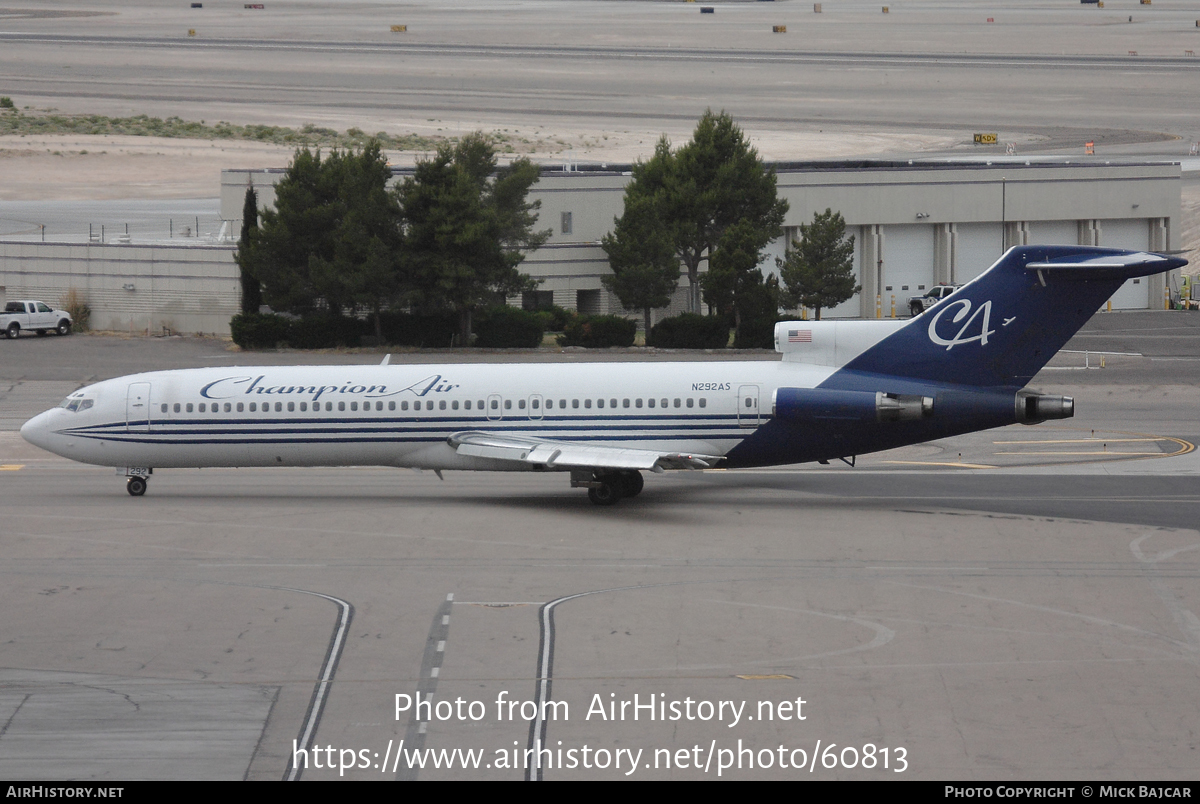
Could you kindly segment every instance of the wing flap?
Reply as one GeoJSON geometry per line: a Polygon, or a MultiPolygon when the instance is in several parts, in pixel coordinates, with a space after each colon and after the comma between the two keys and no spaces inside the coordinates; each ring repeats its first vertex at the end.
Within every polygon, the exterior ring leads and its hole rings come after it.
{"type": "Polygon", "coordinates": [[[447,441],[460,455],[544,465],[548,468],[638,469],[659,472],[669,469],[697,469],[712,468],[722,456],[688,454],[568,442],[561,442],[492,433],[470,431],[452,434],[447,441]]]}

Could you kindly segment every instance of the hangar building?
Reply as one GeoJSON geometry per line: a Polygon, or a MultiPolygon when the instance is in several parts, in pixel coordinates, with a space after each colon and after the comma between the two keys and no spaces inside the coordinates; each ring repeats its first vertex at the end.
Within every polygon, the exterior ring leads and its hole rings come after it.
{"type": "MultiPolygon", "coordinates": [[[[1028,244],[1083,244],[1158,251],[1177,249],[1180,209],[1180,165],[1174,164],[919,162],[775,162],[779,194],[789,202],[784,235],[769,246],[764,272],[776,271],[775,260],[815,213],[830,208],[842,214],[855,241],[855,270],[863,291],[848,302],[823,313],[829,318],[890,316],[892,296],[897,300],[897,315],[906,314],[906,299],[938,283],[963,283],[980,274],[1010,246],[1028,244]]],[[[542,300],[585,312],[622,312],[619,302],[604,290],[599,279],[610,271],[599,242],[623,210],[623,191],[630,178],[630,165],[546,165],[530,197],[541,202],[540,227],[553,227],[549,242],[526,258],[521,269],[542,281],[542,300]]],[[[284,171],[225,170],[222,175],[222,218],[240,218],[245,188],[252,181],[264,205],[274,200],[269,188],[284,171]]],[[[1164,281],[1161,276],[1127,283],[1112,299],[1114,309],[1163,307],[1164,281]]],[[[681,287],[670,310],[658,313],[659,318],[683,311],[687,290],[681,287]]]]}
{"type": "MultiPolygon", "coordinates": [[[[769,246],[762,270],[770,272],[801,224],[828,208],[841,212],[855,241],[854,265],[863,291],[852,300],[823,313],[828,317],[873,317],[892,315],[906,315],[906,299],[942,282],[963,283],[985,270],[1008,247],[1019,244],[1086,244],[1161,251],[1179,249],[1181,174],[1179,163],[1109,163],[1095,160],[1083,162],[775,162],[780,195],[790,202],[783,236],[769,246]]],[[[94,328],[153,332],[170,331],[228,334],[228,321],[239,309],[239,285],[233,243],[227,238],[207,241],[46,243],[0,239],[0,299],[38,298],[56,304],[73,287],[92,308],[94,328]]],[[[609,267],[599,241],[622,211],[624,186],[630,181],[629,165],[546,164],[530,196],[541,202],[540,227],[553,229],[549,242],[526,258],[521,268],[543,282],[525,303],[551,303],[589,313],[622,312],[619,302],[600,284],[609,267]]],[[[273,186],[284,176],[284,169],[222,170],[220,206],[225,232],[238,233],[245,188],[252,182],[264,207],[274,202],[273,186]]],[[[1128,282],[1112,299],[1113,309],[1162,309],[1169,280],[1160,276],[1128,282]]],[[[684,310],[687,288],[681,287],[670,309],[656,312],[656,319],[684,310]]]]}

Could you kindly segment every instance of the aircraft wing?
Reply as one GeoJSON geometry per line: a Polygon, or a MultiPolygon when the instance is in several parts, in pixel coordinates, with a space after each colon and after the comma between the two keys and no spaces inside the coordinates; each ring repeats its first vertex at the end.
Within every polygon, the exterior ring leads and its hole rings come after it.
{"type": "Polygon", "coordinates": [[[455,448],[458,454],[500,460],[506,460],[530,464],[543,464],[548,468],[640,469],[659,472],[669,469],[709,469],[721,460],[721,456],[678,453],[652,450],[623,448],[474,431],[454,433],[448,439],[448,443],[455,448]]]}

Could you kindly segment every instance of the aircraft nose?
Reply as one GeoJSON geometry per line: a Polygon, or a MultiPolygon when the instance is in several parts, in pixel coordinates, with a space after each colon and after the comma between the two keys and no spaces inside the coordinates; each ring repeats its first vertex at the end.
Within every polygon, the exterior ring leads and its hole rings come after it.
{"type": "Polygon", "coordinates": [[[49,450],[49,430],[48,421],[51,411],[46,411],[29,420],[22,426],[20,431],[23,438],[30,443],[43,449],[49,450]]]}

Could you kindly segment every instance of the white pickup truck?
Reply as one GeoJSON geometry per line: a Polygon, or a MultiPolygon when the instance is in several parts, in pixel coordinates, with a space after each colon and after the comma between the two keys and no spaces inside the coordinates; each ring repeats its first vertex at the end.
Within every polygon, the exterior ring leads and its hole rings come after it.
{"type": "Polygon", "coordinates": [[[915,317],[937,305],[963,285],[957,284],[941,284],[933,287],[925,294],[909,298],[910,313],[915,317]]]}
{"type": "Polygon", "coordinates": [[[65,311],[54,309],[40,301],[34,300],[5,302],[3,311],[0,315],[0,330],[10,339],[18,338],[22,330],[33,330],[39,335],[44,335],[51,330],[61,335],[67,335],[71,332],[72,320],[70,314],[65,311]]]}

